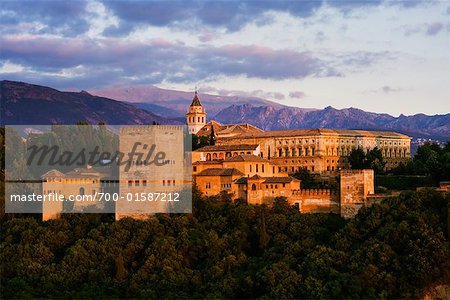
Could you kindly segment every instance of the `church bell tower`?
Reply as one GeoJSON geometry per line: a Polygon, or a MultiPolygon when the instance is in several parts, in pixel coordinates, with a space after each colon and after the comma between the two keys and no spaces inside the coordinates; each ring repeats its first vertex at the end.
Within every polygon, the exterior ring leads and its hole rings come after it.
{"type": "Polygon", "coordinates": [[[196,134],[206,123],[206,113],[202,105],[198,96],[197,90],[196,89],[195,94],[195,95],[189,108],[186,114],[186,118],[188,129],[190,134],[196,134]]]}

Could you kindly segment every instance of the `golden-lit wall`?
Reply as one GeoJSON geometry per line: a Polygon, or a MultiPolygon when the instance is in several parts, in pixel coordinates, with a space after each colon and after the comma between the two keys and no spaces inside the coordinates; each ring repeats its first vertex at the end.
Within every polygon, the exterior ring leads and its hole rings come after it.
{"type": "Polygon", "coordinates": [[[410,159],[410,137],[392,136],[381,137],[372,135],[363,136],[327,133],[326,134],[281,136],[281,137],[274,136],[252,137],[225,139],[221,139],[216,142],[219,144],[231,145],[248,144],[260,144],[260,152],[263,157],[276,161],[283,166],[283,171],[291,173],[297,172],[301,168],[305,168],[314,173],[336,173],[341,169],[347,169],[350,167],[348,163],[348,156],[352,150],[359,147],[366,151],[378,147],[381,151],[386,162],[386,169],[391,169],[410,159]]]}
{"type": "Polygon", "coordinates": [[[360,207],[364,205],[365,200],[370,196],[374,196],[374,171],[371,169],[367,169],[365,170],[344,170],[340,172],[340,192],[341,214],[345,217],[350,217],[354,216],[360,207]]]}
{"type": "Polygon", "coordinates": [[[189,106],[189,109],[186,115],[186,119],[188,127],[189,133],[194,134],[195,134],[203,128],[203,127],[206,123],[206,113],[202,106],[189,106]]]}
{"type": "Polygon", "coordinates": [[[238,194],[237,185],[233,182],[242,176],[236,175],[230,175],[228,176],[195,176],[195,182],[197,189],[201,191],[204,195],[209,196],[216,195],[223,191],[234,194],[235,196],[238,194]]]}
{"type": "MultiPolygon", "coordinates": [[[[141,159],[136,155],[132,158],[131,165],[122,164],[119,169],[120,179],[119,192],[120,196],[119,200],[116,204],[116,220],[128,216],[140,218],[144,218],[150,215],[149,211],[162,212],[168,204],[161,202],[155,202],[147,204],[143,203],[130,202],[122,199],[131,198],[129,195],[136,195],[136,197],[141,193],[172,193],[180,190],[186,179],[184,151],[180,145],[183,145],[184,132],[181,126],[160,125],[156,126],[129,126],[121,127],[119,148],[121,152],[126,154],[131,153],[136,141],[141,143],[137,149],[138,152],[145,153],[141,159]],[[141,162],[146,159],[148,148],[155,144],[155,149],[150,161],[152,161],[160,151],[165,153],[164,164],[158,166],[154,164],[146,165],[141,162]],[[142,149],[144,144],[148,145],[146,149],[142,149]],[[128,210],[131,213],[123,213],[128,210]]],[[[189,172],[192,166],[189,166],[189,172]]]]}
{"type": "MultiPolygon", "coordinates": [[[[64,196],[65,199],[69,199],[70,196],[87,195],[93,196],[97,192],[101,192],[101,185],[100,178],[85,179],[79,178],[56,178],[54,179],[46,179],[42,184],[42,190],[44,195],[53,194],[57,193],[64,196]]],[[[63,210],[63,203],[58,201],[50,202],[45,201],[43,204],[43,216],[42,218],[44,221],[49,219],[58,218],[60,214],[56,212],[63,210]]],[[[74,201],[74,210],[79,210],[90,205],[95,205],[97,202],[78,201],[74,201]]]]}
{"type": "Polygon", "coordinates": [[[259,147],[256,148],[258,149],[250,150],[251,149],[243,150],[231,150],[216,151],[218,150],[210,151],[204,151],[196,150],[198,151],[193,151],[193,162],[200,161],[221,160],[227,159],[232,157],[234,156],[243,155],[245,154],[259,156],[260,154],[259,147]]]}

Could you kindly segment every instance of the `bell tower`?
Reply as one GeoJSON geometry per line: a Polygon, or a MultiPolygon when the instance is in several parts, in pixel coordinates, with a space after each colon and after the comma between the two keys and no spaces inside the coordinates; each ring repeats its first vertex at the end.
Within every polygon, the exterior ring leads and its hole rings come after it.
{"type": "Polygon", "coordinates": [[[189,108],[186,114],[186,118],[188,129],[190,134],[196,134],[206,123],[206,113],[202,105],[198,96],[197,90],[195,90],[195,95],[189,108]]]}

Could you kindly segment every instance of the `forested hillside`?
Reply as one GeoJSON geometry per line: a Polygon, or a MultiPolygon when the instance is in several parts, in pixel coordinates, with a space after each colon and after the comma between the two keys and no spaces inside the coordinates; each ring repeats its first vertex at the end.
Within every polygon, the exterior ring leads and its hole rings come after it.
{"type": "Polygon", "coordinates": [[[116,222],[109,215],[66,215],[61,219],[42,223],[35,218],[17,218],[2,222],[0,254],[2,298],[262,298],[417,298],[437,284],[449,281],[449,251],[447,221],[449,195],[445,198],[432,190],[426,190],[419,192],[406,192],[396,198],[362,209],[354,220],[347,221],[334,214],[301,214],[280,198],[272,208],[230,202],[227,196],[205,198],[194,193],[194,213],[185,215],[159,215],[146,221],[127,219],[116,222]]]}

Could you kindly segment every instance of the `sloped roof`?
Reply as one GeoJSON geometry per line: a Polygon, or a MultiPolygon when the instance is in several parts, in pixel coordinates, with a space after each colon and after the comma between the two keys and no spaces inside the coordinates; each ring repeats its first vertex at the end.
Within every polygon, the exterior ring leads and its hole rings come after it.
{"type": "MultiPolygon", "coordinates": [[[[237,138],[271,137],[281,137],[304,136],[318,136],[322,135],[353,136],[365,136],[395,138],[410,138],[406,135],[395,132],[383,131],[354,130],[327,129],[290,129],[288,130],[281,130],[258,132],[244,133],[237,138]]],[[[229,139],[233,139],[235,137],[229,137],[229,139]]]]}
{"type": "Polygon", "coordinates": [[[241,155],[234,156],[223,161],[226,162],[240,162],[244,161],[255,162],[270,162],[266,159],[262,158],[259,156],[252,155],[246,154],[239,154],[241,155]]]}
{"type": "Polygon", "coordinates": [[[99,171],[93,168],[77,168],[65,174],[66,178],[98,178],[103,176],[106,175],[106,174],[99,171]]]}
{"type": "Polygon", "coordinates": [[[201,128],[197,135],[209,135],[211,132],[211,125],[214,129],[214,133],[219,136],[221,135],[234,133],[237,135],[265,132],[263,130],[247,123],[241,124],[222,124],[218,122],[214,121],[210,121],[201,128]]]}
{"type": "Polygon", "coordinates": [[[248,178],[250,180],[258,180],[264,178],[260,176],[261,175],[256,174],[248,178]]]}
{"type": "Polygon", "coordinates": [[[297,181],[299,180],[291,177],[267,177],[263,183],[290,183],[292,181],[297,181]]]}
{"type": "Polygon", "coordinates": [[[216,151],[231,151],[250,150],[255,150],[260,146],[257,144],[240,144],[238,145],[221,145],[205,146],[201,148],[194,150],[197,152],[203,152],[207,151],[211,152],[216,151]]]}
{"type": "Polygon", "coordinates": [[[234,175],[243,176],[244,174],[240,171],[238,169],[232,168],[210,168],[205,170],[194,176],[230,176],[234,175]]]}
{"type": "Polygon", "coordinates": [[[198,95],[197,91],[195,91],[195,95],[190,106],[202,106],[199,98],[198,95]]]}
{"type": "Polygon", "coordinates": [[[219,164],[221,165],[223,161],[222,159],[218,160],[212,160],[202,161],[198,161],[191,163],[194,165],[212,165],[219,164]]]}
{"type": "Polygon", "coordinates": [[[64,178],[65,176],[65,174],[55,169],[52,169],[41,176],[41,178],[45,179],[48,178],[64,178]]]}

